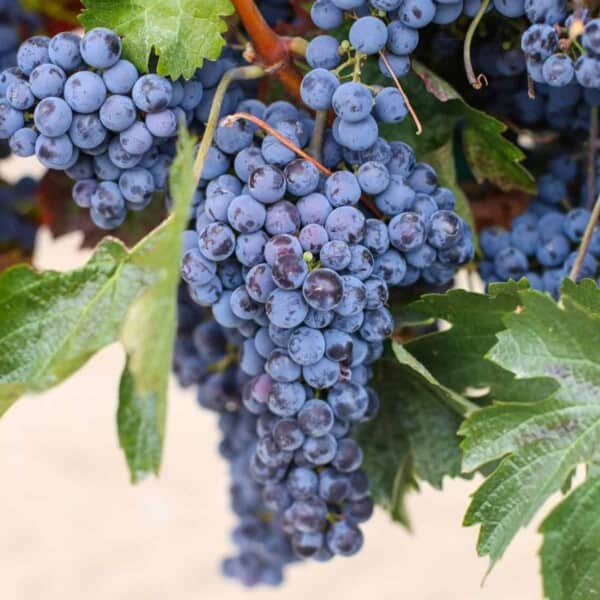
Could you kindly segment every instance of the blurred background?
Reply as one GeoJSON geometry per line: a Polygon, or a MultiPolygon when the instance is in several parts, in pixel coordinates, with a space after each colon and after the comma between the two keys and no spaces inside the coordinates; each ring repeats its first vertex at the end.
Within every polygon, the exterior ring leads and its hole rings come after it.
{"type": "MultiPolygon", "coordinates": [[[[203,598],[268,600],[334,596],[348,600],[371,597],[383,600],[403,598],[414,600],[534,600],[542,598],[536,553],[541,541],[534,524],[521,533],[481,588],[488,564],[475,553],[477,529],[460,527],[468,498],[479,482],[446,481],[443,493],[424,486],[422,492],[409,497],[408,504],[413,524],[412,535],[392,521],[381,511],[364,527],[366,546],[355,558],[334,560],[326,565],[311,563],[290,568],[284,586],[274,590],[247,590],[220,577],[219,560],[233,549],[228,536],[235,522],[228,505],[228,471],[217,453],[218,435],[216,416],[196,406],[193,392],[181,390],[172,382],[166,444],[161,477],[131,487],[116,433],[117,386],[124,359],[120,347],[112,346],[95,357],[84,369],[62,385],[45,394],[22,398],[0,421],[0,597],[9,600],[165,600],[189,600],[203,598]]],[[[55,240],[42,228],[34,261],[41,268],[68,269],[82,264],[89,254],[79,250],[79,233],[55,240]]]]}

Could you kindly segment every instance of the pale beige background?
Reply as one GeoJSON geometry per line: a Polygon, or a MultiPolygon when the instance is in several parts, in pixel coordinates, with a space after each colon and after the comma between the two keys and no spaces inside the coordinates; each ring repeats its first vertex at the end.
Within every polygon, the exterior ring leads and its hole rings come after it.
{"type": "MultiPolygon", "coordinates": [[[[231,549],[228,534],[234,522],[228,506],[228,473],[216,450],[218,435],[214,416],[196,407],[193,394],[171,387],[168,432],[161,478],[131,488],[115,433],[116,388],[124,357],[116,345],[103,351],[79,373],[58,388],[40,396],[24,398],[0,420],[0,599],[7,600],[124,600],[284,599],[331,598],[338,600],[392,599],[425,600],[539,600],[541,595],[536,554],[540,541],[534,525],[519,535],[506,556],[489,577],[484,588],[479,587],[488,563],[475,557],[476,528],[461,529],[461,519],[475,483],[447,481],[444,494],[426,487],[408,501],[416,532],[411,536],[380,512],[365,526],[366,546],[357,557],[325,564],[306,564],[291,569],[284,588],[248,592],[219,576],[219,559],[231,549]]],[[[76,235],[55,243],[44,233],[36,264],[44,267],[65,268],[82,263],[86,255],[77,251],[76,235]]]]}

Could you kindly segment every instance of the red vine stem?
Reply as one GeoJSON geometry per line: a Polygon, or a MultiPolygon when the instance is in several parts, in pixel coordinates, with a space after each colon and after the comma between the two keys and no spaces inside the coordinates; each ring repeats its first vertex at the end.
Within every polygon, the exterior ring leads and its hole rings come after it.
{"type": "Polygon", "coordinates": [[[397,88],[401,94],[404,100],[408,110],[417,128],[416,134],[419,135],[424,131],[420,120],[400,82],[393,69],[384,52],[380,50],[380,55],[390,74],[397,88]]]}
{"type": "Polygon", "coordinates": [[[283,63],[277,72],[277,76],[286,89],[294,98],[298,99],[301,80],[301,76],[290,63],[289,56],[289,43],[286,39],[279,36],[267,23],[253,0],[231,0],[252,42],[254,48],[259,59],[268,67],[277,63],[283,63]]]}
{"type": "MultiPolygon", "coordinates": [[[[295,145],[287,138],[267,123],[259,118],[248,113],[241,112],[228,116],[223,119],[223,124],[229,125],[238,120],[244,119],[257,125],[275,138],[281,143],[288,148],[304,159],[310,162],[325,175],[329,176],[334,173],[309,154],[295,145]]],[[[371,200],[363,196],[361,200],[378,218],[382,218],[381,214],[371,201],[371,200]]]]}

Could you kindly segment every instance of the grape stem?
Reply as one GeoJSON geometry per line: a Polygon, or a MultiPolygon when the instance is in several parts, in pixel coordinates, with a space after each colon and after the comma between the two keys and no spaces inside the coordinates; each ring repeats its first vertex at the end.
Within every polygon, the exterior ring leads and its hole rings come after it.
{"type": "MultiPolygon", "coordinates": [[[[277,77],[287,90],[294,98],[299,99],[299,92],[301,81],[301,76],[291,63],[289,54],[292,42],[285,38],[280,36],[268,25],[257,6],[254,0],[232,0],[233,5],[249,36],[256,51],[257,56],[267,67],[277,64],[281,65],[277,72],[277,77]]],[[[294,46],[299,49],[299,43],[295,42],[294,46]]]]}
{"type": "MultiPolygon", "coordinates": [[[[286,137],[263,120],[255,116],[248,113],[241,112],[227,116],[223,121],[225,125],[229,125],[238,120],[243,119],[254,123],[276,139],[282,144],[294,152],[302,158],[310,162],[326,176],[330,176],[334,173],[309,154],[294,144],[286,137]]],[[[378,218],[382,218],[381,214],[369,198],[362,196],[361,200],[378,218]]]]}
{"type": "Polygon", "coordinates": [[[209,365],[208,370],[211,373],[222,373],[228,368],[236,364],[240,357],[237,352],[233,351],[232,353],[231,351],[216,363],[209,365]]]}
{"type": "Polygon", "coordinates": [[[284,38],[286,44],[290,52],[296,55],[305,58],[306,54],[308,43],[304,38],[300,37],[292,37],[288,38],[284,38]]]}
{"type": "Polygon", "coordinates": [[[443,403],[449,408],[462,417],[466,417],[481,409],[480,407],[457,393],[453,394],[443,394],[443,403]]]}
{"type": "Polygon", "coordinates": [[[360,81],[361,77],[362,60],[365,55],[361,54],[362,53],[357,52],[354,58],[354,68],[353,72],[352,81],[356,83],[360,81]]]}
{"type": "Polygon", "coordinates": [[[403,98],[409,112],[417,128],[416,134],[421,135],[423,131],[423,128],[420,120],[400,82],[386,56],[384,52],[380,50],[380,55],[390,74],[396,86],[403,98]]]}
{"type": "Polygon", "coordinates": [[[483,1],[478,11],[470,25],[466,35],[463,50],[463,57],[467,78],[472,87],[477,90],[481,89],[484,85],[487,86],[488,82],[486,76],[483,74],[475,75],[471,58],[471,46],[474,35],[490,3],[490,0],[483,0],[483,1]]]}
{"type": "Polygon", "coordinates": [[[591,211],[596,195],[596,147],[598,135],[599,123],[598,107],[592,107],[590,111],[590,125],[588,151],[587,174],[587,208],[591,211]]]}
{"type": "Polygon", "coordinates": [[[536,98],[535,87],[534,83],[531,77],[528,74],[527,79],[528,97],[533,100],[536,98]]]}
{"type": "Polygon", "coordinates": [[[354,67],[355,62],[353,58],[349,58],[344,62],[339,65],[335,70],[334,72],[340,77],[342,77],[341,72],[346,69],[350,67],[354,67]]]}
{"type": "Polygon", "coordinates": [[[570,279],[576,282],[581,270],[596,226],[600,217],[600,196],[598,196],[580,245],[576,259],[569,275],[570,279]]]}
{"type": "Polygon", "coordinates": [[[317,111],[315,117],[315,126],[312,135],[308,151],[311,156],[320,162],[322,159],[322,152],[324,137],[324,135],[328,120],[328,113],[327,109],[322,111],[317,111]]]}
{"type": "Polygon", "coordinates": [[[227,116],[224,120],[224,125],[230,125],[236,121],[242,119],[247,120],[255,124],[267,132],[285,146],[303,158],[309,161],[325,175],[329,176],[333,173],[326,167],[303,150],[298,147],[294,144],[286,137],[263,120],[248,113],[240,112],[227,116]]]}
{"type": "Polygon", "coordinates": [[[225,73],[216,89],[205,130],[194,161],[194,177],[198,182],[201,177],[206,157],[211,146],[218,123],[221,110],[225,96],[230,84],[234,81],[256,79],[264,76],[270,72],[257,65],[233,68],[225,73]]]}

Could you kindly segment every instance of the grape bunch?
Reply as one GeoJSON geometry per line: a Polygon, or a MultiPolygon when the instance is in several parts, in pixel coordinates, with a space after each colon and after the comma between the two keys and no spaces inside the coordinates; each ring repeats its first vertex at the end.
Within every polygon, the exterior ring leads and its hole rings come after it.
{"type": "MultiPolygon", "coordinates": [[[[330,188],[340,188],[339,194],[347,204],[357,203],[363,193],[374,196],[375,205],[382,215],[391,219],[388,225],[386,242],[392,245],[391,251],[380,247],[371,239],[380,235],[376,231],[386,231],[386,226],[379,220],[370,220],[367,229],[367,245],[376,258],[380,274],[389,269],[401,271],[401,276],[390,274],[385,279],[391,285],[411,285],[421,277],[429,284],[443,284],[452,279],[457,265],[467,264],[473,257],[474,250],[471,230],[454,211],[455,199],[451,190],[439,186],[435,170],[427,163],[418,163],[412,149],[404,142],[388,142],[378,136],[377,120],[371,115],[373,110],[380,119],[386,118],[398,108],[401,97],[395,88],[386,88],[373,101],[370,89],[362,83],[349,82],[336,85],[328,100],[338,116],[333,124],[332,136],[347,164],[356,169],[356,176],[347,172],[333,173],[330,188]],[[389,89],[388,102],[381,97],[389,89]]],[[[316,90],[320,89],[312,81],[324,81],[323,74],[315,70],[305,77],[301,90],[304,101],[314,108],[316,90]]],[[[336,207],[337,199],[330,197],[330,202],[336,207]]]]}
{"type": "Polygon", "coordinates": [[[530,126],[542,126],[567,135],[575,139],[582,133],[588,133],[590,125],[590,109],[600,106],[600,90],[582,88],[576,84],[571,84],[562,88],[553,87],[546,84],[535,84],[535,98],[531,98],[522,86],[513,98],[513,109],[512,114],[516,116],[516,120],[530,126]]]}
{"type": "MultiPolygon", "coordinates": [[[[385,54],[388,65],[380,56],[379,69],[384,76],[391,77],[390,69],[396,77],[403,77],[408,73],[411,65],[410,58],[419,44],[420,30],[431,24],[450,25],[464,15],[474,18],[481,6],[481,0],[456,0],[451,2],[439,0],[315,0],[311,10],[311,18],[317,27],[324,30],[335,30],[347,19],[353,20],[349,33],[349,37],[340,50],[338,41],[331,35],[318,35],[308,46],[307,61],[314,68],[336,68],[341,62],[341,56],[351,45],[359,54],[370,55],[385,54]]],[[[492,5],[501,15],[511,18],[522,17],[525,13],[523,0],[492,0],[492,5]]]]}
{"type": "MultiPolygon", "coordinates": [[[[251,474],[263,487],[265,503],[289,538],[297,557],[328,560],[334,555],[349,556],[359,551],[364,541],[359,525],[370,517],[373,507],[366,476],[361,470],[362,451],[351,436],[356,425],[375,416],[379,398],[369,386],[372,364],[383,354],[383,343],[393,332],[393,320],[386,306],[391,285],[411,285],[421,278],[434,284],[451,280],[458,265],[468,262],[473,256],[472,234],[454,210],[454,194],[438,186],[435,171],[428,165],[418,163],[411,148],[400,141],[390,144],[375,134],[357,146],[327,130],[322,139],[322,164],[298,156],[294,148],[307,148],[315,131],[314,120],[284,100],[267,106],[252,98],[238,103],[236,112],[250,113],[270,126],[263,136],[255,124],[242,118],[221,120],[205,163],[197,197],[195,231],[187,231],[181,274],[195,303],[212,308],[213,319],[224,328],[237,330],[244,338],[239,368],[252,378],[242,392],[243,407],[258,418],[258,440],[251,459],[251,474]],[[360,205],[365,196],[371,196],[388,223],[360,205]],[[355,170],[343,169],[344,162],[355,170]]],[[[350,125],[371,118],[372,96],[367,87],[357,83],[359,103],[363,87],[369,92],[367,107],[350,125]]],[[[309,106],[320,85],[309,86],[304,79],[302,93],[309,106]]],[[[331,99],[317,110],[328,109],[331,99]]]]}
{"type": "Polygon", "coordinates": [[[178,326],[174,357],[174,370],[182,387],[197,386],[197,397],[200,405],[217,413],[222,437],[219,447],[220,454],[230,463],[231,481],[230,491],[232,508],[240,522],[231,536],[240,553],[223,561],[222,568],[224,574],[250,587],[259,584],[276,585],[283,580],[283,568],[295,559],[290,544],[277,521],[266,506],[261,485],[252,478],[250,471],[252,453],[258,441],[257,417],[245,409],[241,400],[241,388],[249,378],[239,368],[239,346],[243,339],[235,330],[222,328],[191,300],[186,288],[182,286],[179,291],[178,304],[178,326]]]}
{"type": "MultiPolygon", "coordinates": [[[[576,160],[565,154],[558,154],[549,163],[549,171],[538,178],[538,195],[533,201],[526,212],[513,220],[510,232],[496,226],[483,229],[480,236],[480,243],[484,258],[479,265],[479,272],[486,283],[499,281],[518,280],[525,276],[534,289],[547,292],[557,298],[563,280],[569,276],[591,215],[585,206],[587,198],[587,188],[580,178],[581,170],[576,160]],[[565,208],[574,204],[574,208],[565,208]]],[[[597,276],[600,256],[600,228],[596,227],[578,279],[597,276]]],[[[596,189],[600,189],[600,178],[596,178],[596,189]]]]}
{"type": "MultiPolygon", "coordinates": [[[[32,213],[35,202],[35,195],[37,184],[33,179],[26,177],[21,179],[13,185],[1,185],[0,190],[0,254],[8,253],[15,248],[29,255],[33,252],[37,230],[37,224],[33,218],[32,213]]],[[[0,264],[0,268],[4,265],[0,264]]]]}
{"type": "MultiPolygon", "coordinates": [[[[469,102],[482,109],[512,123],[531,129],[547,129],[559,132],[567,139],[577,140],[581,134],[589,131],[590,121],[590,109],[600,105],[600,91],[590,88],[584,88],[575,81],[564,87],[559,88],[543,83],[533,82],[533,97],[528,93],[527,66],[525,55],[519,47],[505,48],[501,36],[484,41],[475,48],[473,55],[473,62],[477,71],[486,73],[489,85],[475,92],[467,92],[469,102]]],[[[445,60],[448,66],[452,64],[451,60],[460,61],[462,50],[459,45],[454,45],[445,60]]],[[[443,64],[439,67],[443,72],[443,64]]]]}
{"type": "MultiPolygon", "coordinates": [[[[328,179],[330,190],[340,200],[334,205],[317,189],[321,181],[318,170],[310,161],[295,158],[293,153],[273,136],[264,138],[261,148],[251,145],[255,130],[239,120],[234,126],[220,125],[215,135],[216,148],[224,154],[237,152],[234,161],[236,176],[222,172],[206,186],[206,197],[196,218],[197,245],[184,254],[182,275],[195,302],[212,306],[214,319],[224,327],[238,329],[244,337],[240,366],[252,379],[242,394],[245,409],[259,418],[259,439],[252,455],[251,469],[254,479],[263,485],[265,501],[290,538],[296,554],[304,559],[317,554],[324,560],[335,554],[351,555],[362,547],[362,535],[356,525],[369,517],[373,507],[366,488],[358,492],[350,488],[362,461],[361,449],[348,437],[352,424],[369,417],[377,402],[364,386],[370,377],[367,365],[383,353],[382,341],[391,334],[393,322],[385,306],[388,288],[383,280],[373,276],[375,258],[361,242],[366,232],[366,218],[355,206],[361,194],[353,174],[350,190],[334,176],[328,179]],[[297,197],[297,204],[285,198],[286,194],[297,197]],[[337,522],[328,528],[328,514],[337,522]]],[[[284,131],[300,146],[308,142],[297,110],[283,101],[262,109],[255,100],[251,109],[284,131]]],[[[215,165],[209,161],[206,166],[215,175],[215,165]]]]}
{"type": "Polygon", "coordinates": [[[564,0],[555,0],[531,5],[526,14],[533,24],[523,33],[521,46],[527,57],[527,71],[530,78],[536,82],[559,88],[575,84],[589,90],[600,91],[600,19],[589,19],[587,11],[578,10],[569,14],[564,0]]]}
{"type": "MultiPolygon", "coordinates": [[[[519,75],[513,78],[511,82],[497,78],[491,79],[488,97],[495,97],[491,109],[503,102],[506,110],[498,110],[498,114],[507,116],[515,121],[528,126],[543,126],[567,134],[575,134],[588,131],[589,125],[590,109],[600,105],[600,90],[584,88],[575,82],[560,88],[544,83],[534,83],[535,94],[532,99],[527,91],[527,84],[522,75],[526,70],[526,64],[524,58],[521,64],[523,69],[519,75]],[[508,88],[512,88],[512,92],[508,88]]],[[[494,75],[493,70],[489,74],[494,75]]]]}
{"type": "MultiPolygon", "coordinates": [[[[38,225],[34,214],[37,183],[31,178],[25,177],[13,184],[1,183],[0,188],[0,269],[33,253],[38,225]]],[[[25,33],[38,29],[41,23],[38,14],[32,11],[25,10],[18,0],[6,0],[0,3],[0,72],[15,64],[18,47],[25,33]]],[[[3,141],[0,145],[0,159],[7,158],[10,154],[10,147],[3,141]]]]}
{"type": "MultiPolygon", "coordinates": [[[[590,109],[600,106],[600,90],[582,87],[576,80],[563,87],[556,87],[543,83],[528,81],[526,56],[520,47],[520,39],[510,43],[502,28],[492,34],[478,40],[472,51],[474,71],[486,74],[487,85],[478,90],[466,89],[464,93],[469,103],[508,122],[527,129],[550,130],[560,133],[568,144],[580,139],[581,134],[590,131],[590,109]]],[[[428,55],[434,57],[433,64],[436,72],[450,81],[458,88],[464,84],[464,74],[455,67],[463,61],[462,37],[456,32],[440,29],[427,40],[430,44],[420,49],[428,55]]]]}
{"type": "Polygon", "coordinates": [[[155,74],[140,75],[132,63],[121,58],[121,39],[113,32],[102,27],[88,32],[82,39],[75,33],[60,33],[53,37],[35,36],[22,43],[17,54],[17,66],[4,70],[0,76],[0,138],[8,139],[12,152],[19,157],[35,156],[47,168],[65,171],[74,180],[73,197],[78,206],[89,208],[92,220],[101,228],[112,229],[124,222],[128,209],[141,210],[149,204],[155,191],[164,189],[172,157],[179,119],[190,121],[202,97],[203,87],[198,77],[187,81],[173,81],[155,74]]]}

